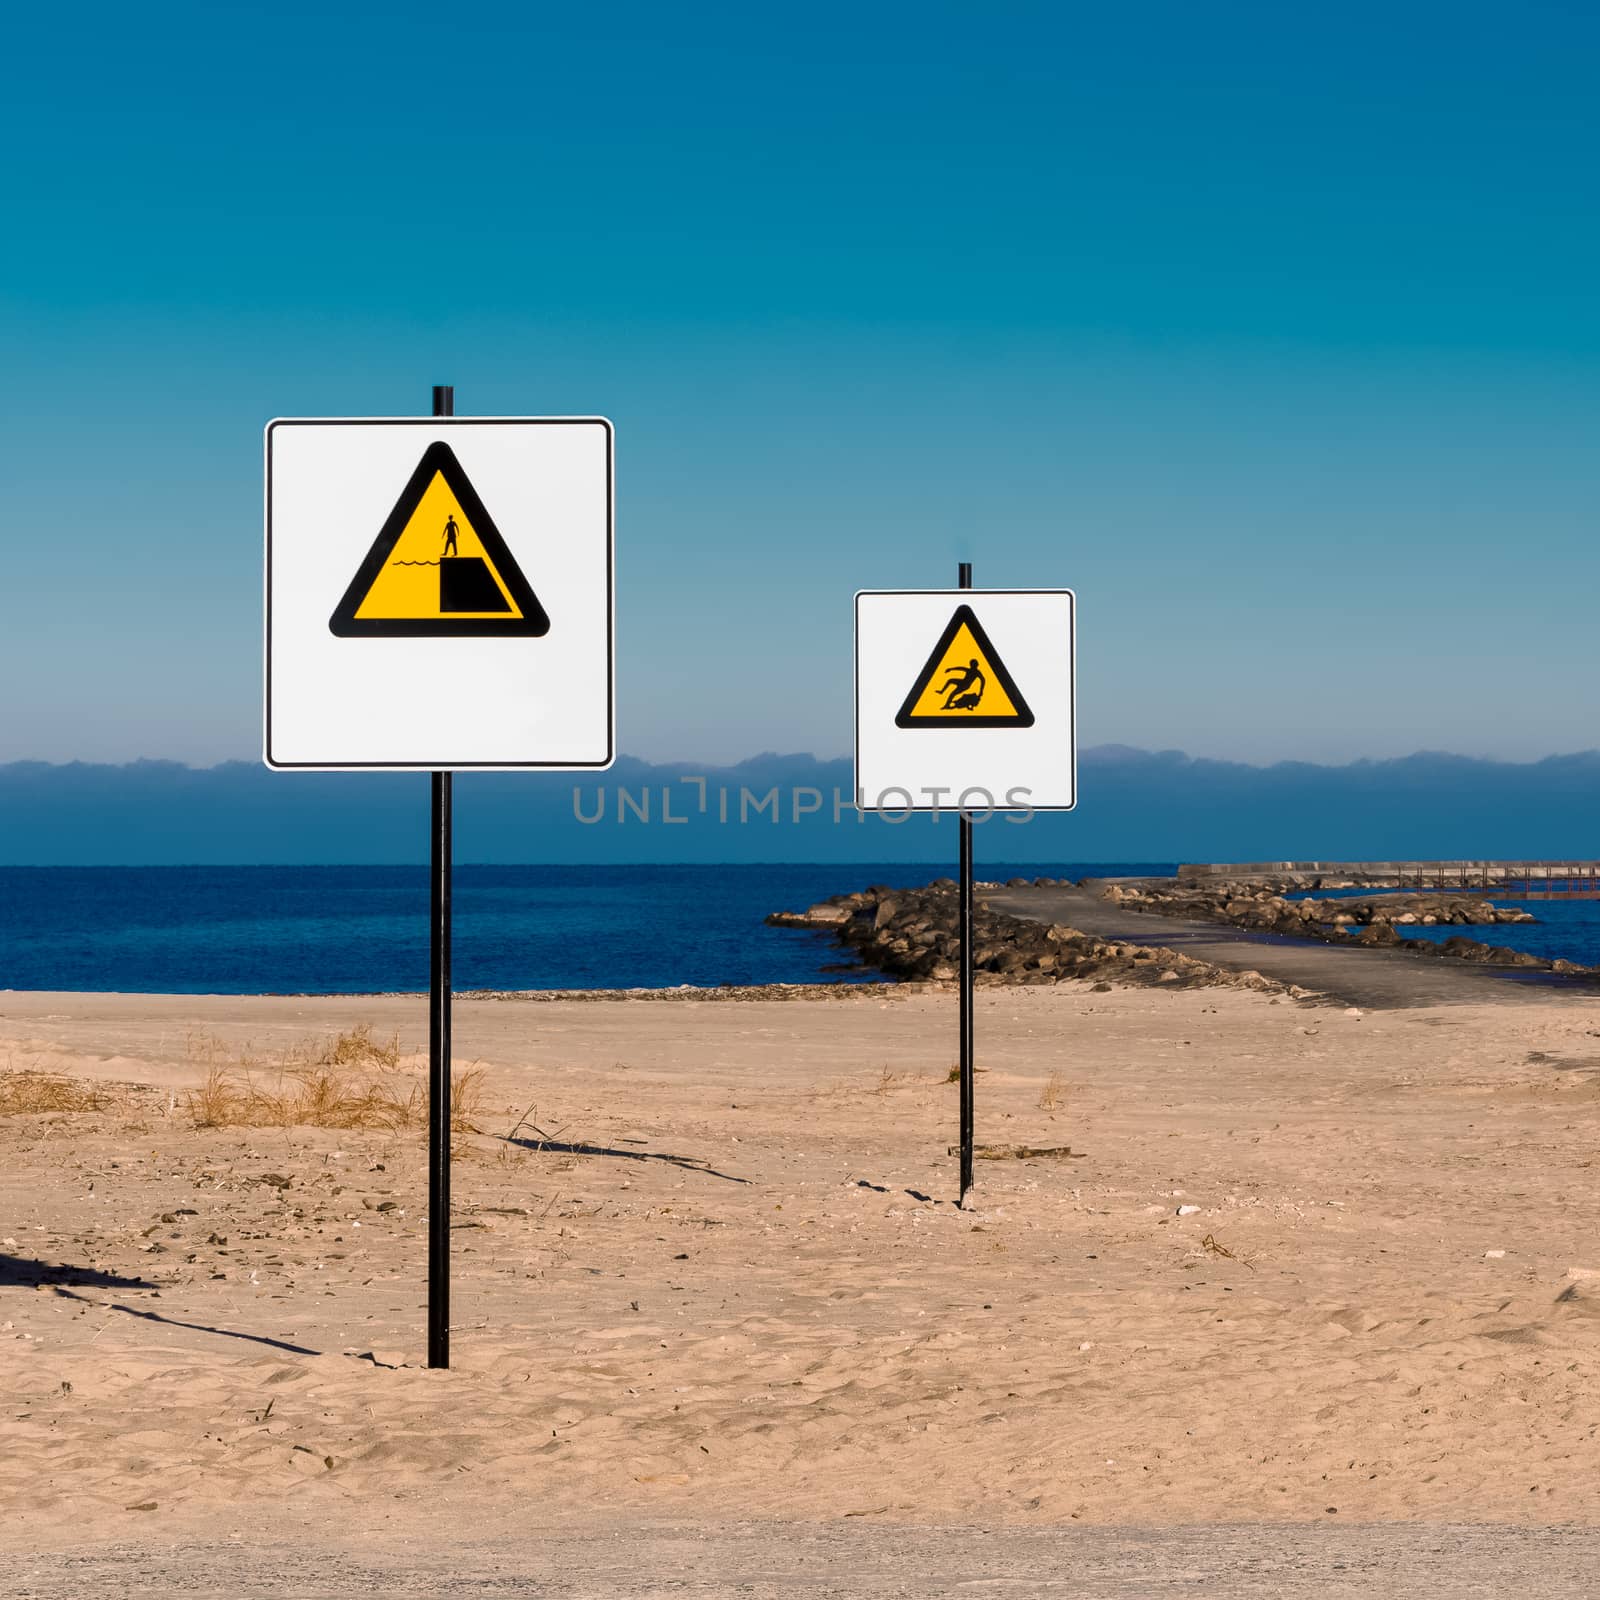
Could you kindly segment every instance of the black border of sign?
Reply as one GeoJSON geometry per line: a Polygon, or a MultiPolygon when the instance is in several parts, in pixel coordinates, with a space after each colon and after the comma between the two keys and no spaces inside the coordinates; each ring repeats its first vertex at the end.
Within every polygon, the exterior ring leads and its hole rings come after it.
{"type": "Polygon", "coordinates": [[[450,445],[437,438],[428,447],[329,620],[329,629],[338,637],[541,637],[549,632],[549,618],[450,445]],[[457,500],[492,569],[518,608],[519,615],[439,619],[387,618],[360,619],[357,614],[436,475],[442,476],[457,500]]]}
{"type": "Polygon", "coordinates": [[[895,719],[896,726],[903,729],[1007,728],[1026,729],[1034,727],[1034,715],[970,605],[962,604],[956,608],[895,719]],[[938,666],[963,625],[972,633],[974,641],[1014,708],[1013,715],[965,716],[949,721],[936,718],[915,718],[912,714],[915,706],[938,671],[938,666]]]}
{"type": "Polygon", "coordinates": [[[265,544],[263,632],[264,662],[263,705],[263,761],[273,771],[344,771],[603,770],[614,764],[616,753],[615,670],[614,428],[609,419],[598,416],[541,417],[483,417],[274,418],[266,426],[264,436],[265,474],[264,484],[265,544]],[[606,441],[607,748],[604,760],[591,761],[437,762],[384,760],[360,762],[280,762],[273,758],[271,747],[272,715],[272,450],[274,429],[297,426],[404,427],[432,428],[446,438],[456,429],[507,425],[536,427],[586,425],[603,427],[606,441]]]}
{"type": "Polygon", "coordinates": [[[861,706],[860,603],[865,597],[922,596],[940,596],[965,604],[991,596],[1045,594],[1067,596],[1070,603],[1069,656],[1072,690],[1072,724],[1071,731],[1073,804],[1065,806],[994,807],[996,811],[1018,811],[1030,813],[1066,813],[1076,809],[1078,798],[1076,664],[1077,596],[1073,589],[1063,587],[1024,589],[925,589],[859,590],[854,597],[853,682],[854,697],[853,720],[853,781],[856,809],[864,814],[878,814],[884,811],[951,814],[957,809],[953,805],[900,807],[863,806],[859,779],[861,706]]]}

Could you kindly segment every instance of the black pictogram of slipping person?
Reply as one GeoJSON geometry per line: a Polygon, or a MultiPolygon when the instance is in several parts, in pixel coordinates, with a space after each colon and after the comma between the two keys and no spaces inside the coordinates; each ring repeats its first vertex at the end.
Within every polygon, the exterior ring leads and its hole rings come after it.
{"type": "Polygon", "coordinates": [[[970,659],[966,668],[952,667],[945,669],[949,675],[939,692],[945,696],[941,708],[945,711],[976,709],[986,688],[986,678],[975,659],[970,659]]]}
{"type": "Polygon", "coordinates": [[[457,543],[458,525],[452,512],[448,517],[444,529],[444,545],[443,556],[447,557],[459,554],[457,543]]]}

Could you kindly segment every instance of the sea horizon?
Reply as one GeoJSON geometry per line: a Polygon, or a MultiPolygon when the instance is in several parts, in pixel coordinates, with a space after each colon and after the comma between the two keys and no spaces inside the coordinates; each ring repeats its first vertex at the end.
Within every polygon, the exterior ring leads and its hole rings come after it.
{"type": "MultiPolygon", "coordinates": [[[[428,869],[422,865],[371,863],[283,865],[243,863],[229,866],[0,866],[0,990],[102,993],[357,994],[425,991],[428,984],[428,869]]],[[[824,933],[767,927],[765,916],[878,884],[905,889],[956,875],[954,859],[917,862],[618,863],[456,863],[453,976],[458,990],[606,990],[860,982],[878,979],[824,933]]],[[[1520,900],[1491,895],[1496,904],[1523,906],[1536,922],[1495,928],[1492,942],[1545,957],[1600,965],[1600,903],[1520,900]]],[[[980,861],[977,880],[1173,875],[1172,861],[980,861]]],[[[1443,938],[1460,929],[1417,927],[1415,937],[1443,938]]]]}
{"type": "MultiPolygon", "coordinates": [[[[421,991],[428,987],[428,870],[425,866],[376,864],[282,866],[0,866],[0,990],[210,994],[345,994],[421,991]]],[[[454,878],[454,982],[459,990],[617,989],[860,981],[875,979],[823,934],[766,927],[765,916],[874,884],[910,888],[956,872],[954,859],[919,863],[611,864],[456,863],[454,878]]],[[[1170,862],[1096,862],[982,863],[980,879],[1169,873],[1170,862]]]]}

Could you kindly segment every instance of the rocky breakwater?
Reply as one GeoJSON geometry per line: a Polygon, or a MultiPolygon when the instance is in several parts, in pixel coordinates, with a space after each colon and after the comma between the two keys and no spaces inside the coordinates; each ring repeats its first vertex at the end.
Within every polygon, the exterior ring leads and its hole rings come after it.
{"type": "Polygon", "coordinates": [[[1577,975],[1597,971],[1566,960],[1552,960],[1462,935],[1439,940],[1407,938],[1404,929],[1421,926],[1523,924],[1537,921],[1528,911],[1498,906],[1480,897],[1449,893],[1386,893],[1349,898],[1288,900],[1281,890],[1288,885],[1254,882],[1203,885],[1108,885],[1101,891],[1104,898],[1130,909],[1223,924],[1254,931],[1372,947],[1397,948],[1409,953],[1577,975]]]}
{"type": "MultiPolygon", "coordinates": [[[[1183,987],[1224,986],[1285,993],[1285,987],[1252,971],[1234,972],[1165,948],[1102,940],[1063,925],[1049,925],[992,911],[981,899],[981,891],[1002,886],[982,883],[975,906],[974,933],[975,983],[982,985],[1046,985],[1068,980],[1089,980],[1098,987],[1172,985],[1183,987]]],[[[863,964],[903,980],[943,982],[957,979],[959,956],[959,904],[957,884],[941,878],[924,887],[897,891],[881,886],[832,897],[801,912],[775,912],[764,919],[771,926],[827,931],[856,954],[863,964]]],[[[1015,880],[1006,886],[1055,886],[1057,879],[1015,880]]]]}

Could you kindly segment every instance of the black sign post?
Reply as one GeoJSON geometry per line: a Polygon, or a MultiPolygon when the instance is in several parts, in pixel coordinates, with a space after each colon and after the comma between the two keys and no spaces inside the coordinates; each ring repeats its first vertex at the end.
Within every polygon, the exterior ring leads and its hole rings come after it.
{"type": "MultiPolygon", "coordinates": [[[[968,811],[959,812],[959,825],[960,1059],[960,1164],[958,1205],[963,1204],[973,1182],[974,1110],[974,1049],[973,1002],[974,998],[973,825],[968,811]]],[[[958,567],[958,588],[972,588],[972,564],[963,561],[958,567]]]]}
{"type": "Polygon", "coordinates": [[[265,429],[263,760],[271,770],[406,771],[430,777],[426,1323],[428,1367],[450,1366],[453,773],[468,770],[569,770],[610,767],[615,751],[613,428],[604,417],[457,417],[452,386],[436,385],[430,413],[402,417],[276,418],[265,429]],[[547,695],[530,722],[525,681],[531,670],[577,691],[547,695]],[[536,529],[549,515],[562,548],[582,551],[567,567],[540,560],[548,548],[536,529]],[[504,537],[473,483],[474,474],[491,479],[491,500],[512,535],[504,537]],[[545,609],[531,579],[561,592],[559,626],[545,609]],[[452,681],[471,682],[471,692],[441,692],[452,681]]]}
{"type": "MultiPolygon", "coordinates": [[[[430,966],[428,1358],[429,1368],[449,1367],[451,1097],[451,985],[453,773],[435,770],[431,775],[430,966]]],[[[432,387],[434,417],[454,416],[453,385],[432,387]]]]}

